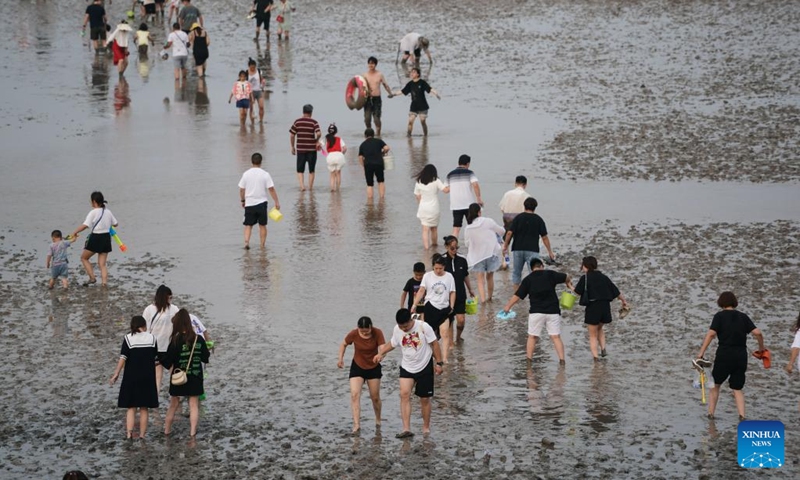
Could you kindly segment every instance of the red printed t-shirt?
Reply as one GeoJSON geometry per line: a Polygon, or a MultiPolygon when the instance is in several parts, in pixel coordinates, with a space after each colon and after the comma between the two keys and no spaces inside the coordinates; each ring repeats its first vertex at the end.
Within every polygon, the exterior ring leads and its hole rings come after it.
{"type": "Polygon", "coordinates": [[[357,329],[350,331],[345,338],[346,345],[354,344],[355,353],[353,359],[356,364],[361,368],[367,370],[375,368],[378,364],[373,361],[374,357],[378,352],[378,347],[386,342],[382,330],[372,327],[372,337],[366,340],[360,336],[357,329]]]}
{"type": "Polygon", "coordinates": [[[317,136],[320,132],[320,127],[317,121],[309,117],[301,117],[294,122],[290,130],[290,134],[296,135],[296,150],[301,153],[308,152],[315,152],[317,149],[317,136]]]}

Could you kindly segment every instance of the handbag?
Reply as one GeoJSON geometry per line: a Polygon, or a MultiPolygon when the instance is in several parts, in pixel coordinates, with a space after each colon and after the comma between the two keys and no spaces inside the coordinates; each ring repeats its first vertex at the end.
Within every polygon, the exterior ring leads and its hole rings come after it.
{"type": "Polygon", "coordinates": [[[284,21],[284,17],[281,15],[277,15],[276,20],[277,23],[283,23],[284,21]]]}
{"type": "Polygon", "coordinates": [[[580,297],[579,301],[579,305],[584,306],[588,306],[590,302],[589,296],[588,293],[588,271],[587,274],[584,276],[585,280],[585,287],[583,292],[580,297]]]}
{"type": "Polygon", "coordinates": [[[98,219],[92,227],[85,241],[84,246],[85,250],[89,245],[90,239],[94,229],[96,228],[103,216],[105,211],[105,207],[103,207],[101,213],[100,217],[98,219]]]}
{"type": "MultiPolygon", "coordinates": [[[[171,375],[171,384],[180,386],[186,384],[188,380],[186,372],[178,368],[174,368],[171,375]]],[[[197,335],[196,335],[187,365],[187,370],[191,368],[193,354],[197,341],[197,335]]]]}

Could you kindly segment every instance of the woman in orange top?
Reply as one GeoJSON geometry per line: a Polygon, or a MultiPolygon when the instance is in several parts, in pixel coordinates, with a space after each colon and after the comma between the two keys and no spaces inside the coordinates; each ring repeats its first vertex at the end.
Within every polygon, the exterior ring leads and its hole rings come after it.
{"type": "Polygon", "coordinates": [[[378,348],[386,342],[382,330],[372,327],[372,320],[365,316],[358,319],[357,328],[349,332],[340,346],[337,366],[342,369],[344,365],[344,354],[348,345],[353,344],[355,351],[350,368],[350,374],[351,406],[354,424],[352,434],[357,435],[360,431],[360,400],[362,388],[365,381],[368,385],[375,415],[376,430],[380,429],[381,417],[380,380],[382,376],[381,365],[372,361],[378,352],[378,348]]]}

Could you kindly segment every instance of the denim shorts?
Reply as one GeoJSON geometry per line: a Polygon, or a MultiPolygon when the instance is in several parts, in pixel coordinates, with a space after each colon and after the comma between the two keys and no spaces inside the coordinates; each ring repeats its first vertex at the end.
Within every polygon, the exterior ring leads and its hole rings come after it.
{"type": "Polygon", "coordinates": [[[188,60],[188,56],[173,56],[174,65],[176,69],[186,69],[187,67],[188,60]]]}
{"type": "Polygon", "coordinates": [[[56,265],[51,265],[51,278],[56,279],[60,277],[64,278],[68,278],[68,263],[56,265]]]}
{"type": "Polygon", "coordinates": [[[482,273],[489,272],[489,273],[497,271],[501,265],[501,259],[497,255],[493,255],[493,256],[478,262],[474,266],[470,267],[470,272],[478,272],[482,273]]]}

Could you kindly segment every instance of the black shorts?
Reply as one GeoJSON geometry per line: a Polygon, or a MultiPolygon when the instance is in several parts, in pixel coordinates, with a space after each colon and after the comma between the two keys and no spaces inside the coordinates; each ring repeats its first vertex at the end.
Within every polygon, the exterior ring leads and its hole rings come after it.
{"type": "Polygon", "coordinates": [[[591,301],[585,310],[585,324],[592,325],[606,324],[611,323],[612,317],[610,305],[610,301],[604,300],[598,300],[596,301],[591,301]]]}
{"type": "Polygon", "coordinates": [[[106,40],[106,29],[105,25],[100,27],[92,27],[90,30],[90,40],[106,40]]]}
{"type": "Polygon", "coordinates": [[[154,14],[156,11],[156,7],[155,3],[151,3],[153,4],[148,4],[144,5],[146,15],[147,14],[154,14]]]}
{"type": "Polygon", "coordinates": [[[369,122],[370,117],[380,119],[382,114],[382,98],[379,96],[368,96],[364,108],[364,112],[365,120],[369,122]]]}
{"type": "Polygon", "coordinates": [[[379,379],[382,377],[381,365],[379,363],[375,368],[367,370],[362,368],[355,363],[356,362],[352,360],[350,368],[349,378],[360,377],[364,379],[364,380],[379,379]]]}
{"type": "Polygon", "coordinates": [[[458,228],[462,227],[464,218],[467,217],[468,209],[463,209],[461,210],[452,210],[453,216],[453,226],[458,228]]]}
{"type": "Polygon", "coordinates": [[[718,348],[716,354],[712,372],[712,376],[715,384],[720,385],[727,379],[729,379],[729,385],[732,390],[741,390],[745,383],[745,373],[747,369],[747,364],[748,358],[746,349],[722,349],[718,348]]]}
{"type": "Polygon", "coordinates": [[[457,314],[466,314],[466,297],[462,298],[457,296],[451,313],[451,317],[457,314]]]}
{"type": "Polygon", "coordinates": [[[434,363],[432,357],[427,366],[419,372],[415,373],[410,373],[400,366],[400,378],[410,378],[415,380],[415,395],[421,398],[426,398],[433,397],[434,393],[434,363]]]}
{"type": "Polygon", "coordinates": [[[167,0],[155,0],[156,5],[157,4],[161,4],[163,5],[166,1],[167,0]]]}
{"type": "MultiPolygon", "coordinates": [[[[414,52],[414,57],[415,55],[416,59],[419,59],[421,55],[421,49],[416,49],[412,52],[414,52]]],[[[406,55],[410,55],[412,53],[409,51],[404,51],[405,56],[406,55]]]]}
{"type": "Polygon", "coordinates": [[[111,252],[111,237],[109,233],[91,233],[87,239],[84,248],[89,251],[95,253],[107,253],[111,252]]]}
{"type": "Polygon", "coordinates": [[[373,164],[365,163],[364,168],[365,177],[367,186],[371,187],[374,186],[374,181],[377,181],[377,183],[384,183],[384,169],[383,165],[377,165],[373,164]]]}
{"type": "Polygon", "coordinates": [[[262,23],[264,26],[266,31],[269,31],[269,27],[271,12],[261,13],[256,14],[256,24],[257,28],[261,27],[262,23]]]}
{"type": "Polygon", "coordinates": [[[297,173],[305,173],[305,164],[308,163],[309,173],[315,173],[315,169],[317,158],[317,151],[313,151],[309,152],[297,152],[297,160],[296,169],[297,173]]]}
{"type": "Polygon", "coordinates": [[[449,307],[443,309],[439,309],[427,302],[424,307],[424,316],[425,322],[429,324],[436,334],[437,339],[441,338],[439,327],[447,320],[451,310],[449,307]]]}
{"type": "Polygon", "coordinates": [[[268,218],[267,207],[269,202],[263,202],[263,203],[251,206],[246,206],[245,208],[243,225],[252,226],[257,223],[260,225],[267,225],[268,218]]]}

